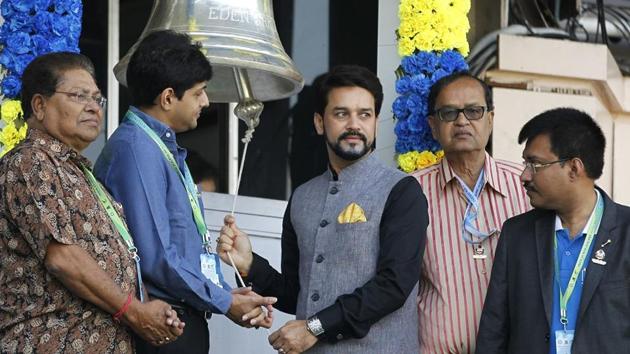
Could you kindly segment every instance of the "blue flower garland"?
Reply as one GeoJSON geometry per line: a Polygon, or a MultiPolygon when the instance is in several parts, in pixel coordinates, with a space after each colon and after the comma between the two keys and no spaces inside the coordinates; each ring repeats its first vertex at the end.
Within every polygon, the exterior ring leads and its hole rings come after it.
{"type": "Polygon", "coordinates": [[[468,70],[468,66],[463,56],[457,50],[448,50],[441,52],[429,52],[419,51],[412,55],[403,57],[401,64],[397,71],[396,91],[399,95],[393,103],[392,108],[396,120],[395,133],[397,137],[395,148],[398,155],[413,151],[427,151],[436,152],[441,149],[439,143],[433,138],[428,122],[428,97],[431,86],[440,79],[453,73],[468,70]]]}
{"type": "Polygon", "coordinates": [[[0,28],[0,44],[2,48],[0,54],[0,63],[6,71],[0,87],[2,94],[5,98],[15,98],[20,94],[21,86],[21,75],[28,64],[36,57],[46,53],[64,51],[79,52],[78,43],[81,31],[82,5],[81,0],[3,0],[0,4],[0,13],[5,21],[0,28]]]}

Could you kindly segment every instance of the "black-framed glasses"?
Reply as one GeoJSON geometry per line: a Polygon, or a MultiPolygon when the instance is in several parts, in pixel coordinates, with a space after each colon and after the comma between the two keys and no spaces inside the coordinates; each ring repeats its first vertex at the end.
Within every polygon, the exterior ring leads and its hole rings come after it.
{"type": "Polygon", "coordinates": [[[523,165],[525,170],[530,169],[534,174],[538,172],[539,170],[544,168],[553,164],[566,162],[567,161],[572,159],[570,158],[563,158],[565,159],[560,159],[555,161],[544,163],[537,163],[533,162],[525,161],[522,162],[523,165]]]}
{"type": "Polygon", "coordinates": [[[463,113],[465,117],[469,120],[478,120],[482,118],[487,110],[487,107],[481,106],[469,106],[460,109],[452,107],[444,107],[437,109],[433,112],[440,120],[449,122],[456,121],[460,113],[463,113]]]}
{"type": "Polygon", "coordinates": [[[74,92],[54,91],[56,93],[64,94],[68,96],[72,100],[78,103],[87,105],[93,101],[97,103],[99,107],[103,110],[105,110],[107,104],[107,100],[104,96],[100,95],[94,95],[94,96],[87,94],[78,92],[74,92]]]}

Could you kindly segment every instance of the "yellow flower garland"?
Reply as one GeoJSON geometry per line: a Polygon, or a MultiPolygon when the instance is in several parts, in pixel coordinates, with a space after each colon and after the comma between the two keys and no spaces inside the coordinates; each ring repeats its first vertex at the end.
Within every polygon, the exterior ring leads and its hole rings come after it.
{"type": "Polygon", "coordinates": [[[419,151],[411,151],[397,156],[397,161],[400,167],[404,172],[409,173],[419,169],[425,168],[429,166],[433,165],[437,163],[441,160],[444,155],[444,151],[440,150],[435,153],[428,151],[417,152],[419,151]]]}
{"type": "Polygon", "coordinates": [[[400,26],[398,32],[398,47],[399,55],[406,56],[413,54],[415,50],[426,51],[442,51],[450,49],[455,49],[465,56],[469,53],[469,46],[465,36],[470,28],[467,16],[470,6],[470,0],[401,0],[399,8],[400,26]]]}
{"type": "Polygon", "coordinates": [[[0,157],[4,156],[9,151],[22,140],[26,137],[27,130],[28,128],[26,123],[22,121],[23,113],[20,101],[18,100],[5,100],[0,107],[0,116],[2,121],[5,125],[0,131],[0,157]]]}

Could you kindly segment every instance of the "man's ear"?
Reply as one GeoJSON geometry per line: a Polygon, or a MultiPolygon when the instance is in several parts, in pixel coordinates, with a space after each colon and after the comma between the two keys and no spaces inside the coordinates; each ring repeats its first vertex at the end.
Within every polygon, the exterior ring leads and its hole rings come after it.
{"type": "Polygon", "coordinates": [[[178,99],[174,91],[171,87],[167,87],[169,88],[164,89],[157,98],[157,103],[163,110],[168,111],[172,110],[175,102],[178,99]]]}
{"type": "MultiPolygon", "coordinates": [[[[39,94],[34,94],[31,100],[32,117],[33,115],[37,121],[42,122],[43,120],[45,115],[45,111],[46,101],[43,95],[39,94]]],[[[31,118],[29,117],[24,117],[27,118],[31,118]]]]}
{"type": "Polygon", "coordinates": [[[437,125],[439,123],[436,118],[432,115],[429,115],[428,118],[428,123],[431,129],[433,139],[438,140],[437,125]]]}
{"type": "Polygon", "coordinates": [[[493,129],[494,111],[489,111],[485,114],[487,114],[488,123],[489,123],[491,129],[490,131],[494,130],[493,129]]]}
{"type": "Polygon", "coordinates": [[[323,135],[324,133],[324,126],[323,117],[318,113],[314,113],[314,124],[316,131],[318,134],[319,135],[323,135]]]}
{"type": "Polygon", "coordinates": [[[578,177],[588,177],[583,161],[579,158],[573,158],[567,162],[569,165],[570,171],[570,175],[571,179],[574,179],[578,177]]]}

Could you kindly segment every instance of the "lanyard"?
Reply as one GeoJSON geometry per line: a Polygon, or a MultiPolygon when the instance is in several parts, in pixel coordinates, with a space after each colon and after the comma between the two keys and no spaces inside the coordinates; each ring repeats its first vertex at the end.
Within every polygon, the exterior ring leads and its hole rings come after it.
{"type": "Polygon", "coordinates": [[[462,237],[465,242],[473,244],[481,243],[488,237],[493,234],[496,230],[486,233],[480,231],[474,226],[473,221],[477,217],[477,213],[479,202],[479,197],[484,185],[484,170],[482,169],[476,183],[473,191],[463,182],[459,176],[455,175],[455,176],[463,190],[467,202],[467,206],[465,211],[462,232],[462,237]],[[471,236],[478,238],[480,240],[475,241],[471,236]]]}
{"type": "Polygon", "coordinates": [[[555,276],[559,289],[560,311],[560,321],[566,331],[568,322],[567,311],[567,304],[574,290],[576,282],[583,267],[586,257],[600,224],[603,213],[603,200],[598,192],[597,195],[597,201],[594,214],[594,217],[589,226],[584,243],[582,247],[568,283],[565,292],[563,293],[559,278],[560,276],[558,259],[557,254],[557,237],[554,232],[554,256],[555,276]]]}
{"type": "Polygon", "coordinates": [[[180,170],[174,156],[164,143],[152,129],[134,113],[132,111],[128,111],[126,117],[131,122],[143,130],[156,144],[169,164],[177,173],[185,187],[189,201],[193,214],[193,218],[200,236],[201,236],[203,245],[208,253],[211,253],[211,248],[207,233],[207,228],[204,221],[199,202],[196,196],[197,194],[197,189],[193,181],[189,170],[186,164],[184,162],[184,175],[180,170]]]}
{"type": "Polygon", "coordinates": [[[123,240],[127,246],[128,250],[135,262],[136,266],[138,281],[138,289],[141,302],[143,302],[144,298],[143,282],[142,281],[140,265],[140,258],[131,236],[126,225],[114,207],[104,191],[102,186],[96,179],[90,170],[82,164],[82,169],[93,192],[101,204],[123,240]]]}

